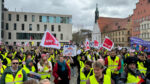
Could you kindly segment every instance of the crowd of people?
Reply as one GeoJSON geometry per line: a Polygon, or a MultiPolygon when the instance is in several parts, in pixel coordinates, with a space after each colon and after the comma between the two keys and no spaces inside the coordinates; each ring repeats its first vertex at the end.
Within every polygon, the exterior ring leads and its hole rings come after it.
{"type": "Polygon", "coordinates": [[[73,77],[77,77],[77,84],[131,84],[150,84],[150,55],[148,52],[132,50],[124,48],[120,49],[114,49],[110,51],[107,50],[103,48],[99,49],[92,48],[89,50],[85,50],[85,48],[78,47],[78,48],[81,52],[77,54],[78,55],[72,57],[70,56],[63,56],[63,48],[59,49],[46,48],[40,47],[31,47],[30,49],[26,49],[23,47],[1,45],[0,48],[0,84],[50,84],[50,81],[55,83],[56,84],[72,84],[74,83],[70,83],[71,78],[73,77]],[[54,78],[54,80],[51,80],[51,79],[52,74],[54,78]],[[76,69],[77,67],[77,71],[76,73],[76,69]]]}

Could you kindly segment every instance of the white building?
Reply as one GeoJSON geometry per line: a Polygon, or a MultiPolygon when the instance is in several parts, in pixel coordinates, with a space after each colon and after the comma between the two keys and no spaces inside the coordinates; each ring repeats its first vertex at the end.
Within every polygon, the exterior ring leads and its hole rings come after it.
{"type": "Polygon", "coordinates": [[[150,41],[150,21],[145,21],[141,23],[140,26],[140,38],[147,41],[150,41]]]}
{"type": "Polygon", "coordinates": [[[4,11],[4,31],[2,35],[3,41],[6,44],[14,44],[19,43],[24,44],[26,42],[30,42],[34,41],[34,45],[39,45],[44,34],[44,33],[47,29],[62,43],[66,43],[72,40],[72,23],[71,25],[72,16],[70,15],[64,15],[54,14],[36,13],[22,12],[4,11]],[[29,40],[32,38],[34,40],[29,40]]]}
{"type": "Polygon", "coordinates": [[[98,5],[96,5],[95,18],[95,23],[93,28],[92,37],[92,43],[95,39],[96,40],[100,43],[101,43],[101,34],[99,26],[97,21],[99,17],[98,5]]]}
{"type": "Polygon", "coordinates": [[[94,24],[94,26],[92,34],[92,41],[97,40],[100,44],[101,42],[101,34],[100,29],[98,25],[98,23],[94,24]]]}

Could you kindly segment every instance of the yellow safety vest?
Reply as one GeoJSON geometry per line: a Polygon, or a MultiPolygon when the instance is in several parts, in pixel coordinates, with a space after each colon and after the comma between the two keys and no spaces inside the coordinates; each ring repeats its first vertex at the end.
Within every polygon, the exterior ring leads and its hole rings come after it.
{"type": "Polygon", "coordinates": [[[119,71],[113,71],[118,68],[119,62],[119,57],[117,55],[114,61],[112,60],[110,56],[108,56],[108,67],[111,71],[112,73],[119,74],[119,71]]]}
{"type": "Polygon", "coordinates": [[[13,54],[12,52],[12,59],[14,59],[17,53],[16,50],[13,54]]]}
{"type": "Polygon", "coordinates": [[[111,70],[107,68],[106,71],[106,75],[110,76],[111,78],[111,70]]]}
{"type": "Polygon", "coordinates": [[[0,80],[1,78],[3,73],[6,68],[5,64],[4,66],[3,64],[0,71],[0,80]]]}
{"type": "Polygon", "coordinates": [[[127,80],[126,84],[127,83],[137,84],[140,80],[141,80],[139,76],[136,76],[136,77],[130,73],[128,73],[127,80]]]}
{"type": "Polygon", "coordinates": [[[92,72],[93,68],[91,68],[89,74],[88,72],[87,78],[83,72],[84,68],[83,68],[81,69],[80,70],[80,84],[86,84],[86,82],[89,78],[91,73],[94,73],[92,72]]]}
{"type": "Polygon", "coordinates": [[[137,64],[138,66],[138,70],[145,75],[146,75],[147,69],[146,67],[145,69],[143,62],[139,62],[138,60],[137,64]]]}
{"type": "MultiPolygon", "coordinates": [[[[41,79],[44,79],[52,77],[51,76],[49,72],[37,72],[41,75],[41,79]]],[[[44,71],[48,70],[49,69],[46,65],[46,67],[44,67],[44,71]]]]}
{"type": "Polygon", "coordinates": [[[70,58],[69,60],[68,58],[67,63],[69,66],[70,68],[70,58]]]}
{"type": "Polygon", "coordinates": [[[10,59],[6,57],[7,62],[7,66],[11,66],[11,59],[10,59]]]}
{"type": "Polygon", "coordinates": [[[85,66],[83,61],[79,61],[80,65],[80,68],[83,68],[85,66]]]}
{"type": "MultiPolygon", "coordinates": [[[[104,75],[103,84],[111,84],[111,77],[107,76],[109,75],[104,75]]],[[[90,84],[99,84],[95,77],[95,75],[93,75],[89,77],[90,81],[90,84]]]]}
{"type": "Polygon", "coordinates": [[[7,73],[5,79],[5,84],[22,84],[23,82],[23,76],[22,69],[18,71],[15,77],[15,79],[12,74],[7,73]]]}
{"type": "MultiPolygon", "coordinates": [[[[23,68],[28,75],[30,72],[30,71],[26,66],[25,64],[23,68]]],[[[35,67],[33,65],[31,68],[32,73],[33,72],[35,72],[35,67]]]]}

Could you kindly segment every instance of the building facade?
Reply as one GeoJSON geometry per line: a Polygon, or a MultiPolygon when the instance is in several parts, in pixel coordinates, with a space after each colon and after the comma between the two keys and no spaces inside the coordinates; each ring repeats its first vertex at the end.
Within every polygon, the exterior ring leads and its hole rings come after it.
{"type": "Polygon", "coordinates": [[[150,41],[150,21],[145,21],[141,23],[140,26],[140,38],[147,41],[150,41]]]}
{"type": "Polygon", "coordinates": [[[130,41],[131,31],[130,33],[132,26],[131,20],[130,18],[132,17],[124,18],[114,18],[104,17],[100,17],[98,21],[99,26],[100,26],[102,41],[103,42],[106,36],[110,38],[114,43],[115,48],[116,47],[120,46],[122,47],[126,47],[130,46],[130,41]]]}
{"type": "Polygon", "coordinates": [[[150,21],[150,9],[149,11],[150,5],[150,0],[139,0],[139,1],[136,5],[136,7],[133,12],[132,19],[132,36],[135,37],[140,37],[140,24],[145,21],[150,21]]]}
{"type": "Polygon", "coordinates": [[[12,44],[16,45],[16,43],[25,44],[23,43],[30,42],[30,44],[33,40],[35,46],[40,44],[41,41],[45,31],[48,29],[58,40],[58,41],[62,43],[66,43],[72,40],[72,26],[71,22],[72,20],[72,16],[70,15],[63,15],[55,14],[37,13],[19,12],[8,11],[4,11],[4,26],[2,35],[3,41],[6,44],[12,44]]]}

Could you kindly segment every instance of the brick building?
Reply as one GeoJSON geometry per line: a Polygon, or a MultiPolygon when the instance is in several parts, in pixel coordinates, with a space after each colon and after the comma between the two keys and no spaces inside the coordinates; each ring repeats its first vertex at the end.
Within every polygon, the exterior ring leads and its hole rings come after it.
{"type": "Polygon", "coordinates": [[[150,9],[149,11],[150,5],[150,0],[139,0],[139,1],[136,5],[136,7],[133,12],[132,19],[132,36],[135,37],[140,37],[140,23],[142,23],[144,21],[149,21],[150,19],[150,9]]]}
{"type": "Polygon", "coordinates": [[[130,18],[131,20],[131,17],[125,18],[115,18],[103,17],[99,17],[98,22],[101,32],[102,36],[101,39],[102,37],[102,43],[105,37],[106,36],[108,36],[114,43],[116,48],[118,46],[124,47],[126,47],[130,46],[129,39],[130,35],[131,35],[130,31],[131,31],[132,24],[130,18]]]}

